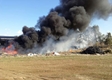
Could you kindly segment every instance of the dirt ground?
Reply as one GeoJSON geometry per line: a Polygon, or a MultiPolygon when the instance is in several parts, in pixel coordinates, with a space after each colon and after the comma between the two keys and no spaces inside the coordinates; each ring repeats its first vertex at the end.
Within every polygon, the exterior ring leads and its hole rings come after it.
{"type": "Polygon", "coordinates": [[[63,56],[39,56],[35,57],[17,56],[16,57],[12,56],[8,56],[0,57],[0,80],[112,80],[112,55],[65,55],[63,56]]]}

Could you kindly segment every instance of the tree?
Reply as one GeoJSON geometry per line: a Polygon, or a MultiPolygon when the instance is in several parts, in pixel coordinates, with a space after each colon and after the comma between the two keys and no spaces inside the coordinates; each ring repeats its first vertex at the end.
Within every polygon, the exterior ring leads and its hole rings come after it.
{"type": "Polygon", "coordinates": [[[110,32],[109,34],[108,32],[107,37],[104,43],[107,45],[112,45],[112,37],[110,32]]]}

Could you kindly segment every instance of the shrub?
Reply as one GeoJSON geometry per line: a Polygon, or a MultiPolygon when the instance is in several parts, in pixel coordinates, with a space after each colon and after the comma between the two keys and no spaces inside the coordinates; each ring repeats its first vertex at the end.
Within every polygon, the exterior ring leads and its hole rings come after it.
{"type": "Polygon", "coordinates": [[[106,44],[104,45],[110,45],[108,46],[112,45],[112,37],[110,32],[109,34],[108,32],[107,37],[104,43],[106,44]]]}

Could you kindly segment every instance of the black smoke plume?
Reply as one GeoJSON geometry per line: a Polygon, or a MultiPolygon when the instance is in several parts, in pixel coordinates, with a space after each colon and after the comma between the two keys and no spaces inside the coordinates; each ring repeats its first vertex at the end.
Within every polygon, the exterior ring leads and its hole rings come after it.
{"type": "Polygon", "coordinates": [[[20,48],[31,49],[36,45],[43,46],[43,43],[50,38],[52,38],[56,41],[59,41],[61,37],[68,35],[71,29],[72,30],[77,31],[78,29],[81,33],[82,32],[88,27],[90,22],[91,22],[91,19],[96,18],[100,19],[101,18],[105,19],[109,17],[112,13],[112,6],[109,2],[109,0],[60,0],[60,4],[53,9],[52,8],[47,16],[40,17],[36,25],[36,28],[40,29],[38,31],[34,28],[30,28],[26,26],[24,26],[22,32],[23,30],[23,35],[21,35],[18,37],[14,39],[16,48],[20,48]]]}
{"type": "Polygon", "coordinates": [[[51,32],[51,34],[59,38],[64,35],[66,35],[69,29],[73,29],[75,30],[80,29],[78,30],[82,31],[88,27],[88,26],[91,21],[91,20],[93,17],[106,19],[107,18],[112,14],[112,6],[109,2],[108,0],[60,0],[60,5],[55,8],[56,9],[51,9],[51,10],[47,16],[45,18],[45,16],[40,18],[38,23],[36,27],[40,28],[41,31],[43,27],[50,28],[51,32]]]}

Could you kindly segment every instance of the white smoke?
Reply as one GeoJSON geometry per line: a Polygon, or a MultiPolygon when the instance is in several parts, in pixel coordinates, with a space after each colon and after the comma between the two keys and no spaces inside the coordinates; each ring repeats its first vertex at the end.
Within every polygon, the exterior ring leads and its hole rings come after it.
{"type": "Polygon", "coordinates": [[[76,49],[85,48],[89,46],[94,45],[97,40],[98,42],[97,38],[98,40],[98,36],[100,36],[99,27],[97,26],[92,26],[94,27],[89,27],[84,31],[82,32],[71,30],[68,35],[64,36],[60,38],[60,41],[54,41],[54,39],[52,37],[47,40],[44,44],[43,47],[40,48],[36,45],[34,49],[30,51],[33,51],[35,53],[41,53],[41,54],[45,53],[54,52],[55,51],[56,52],[60,52],[67,51],[71,49],[76,49]]]}

